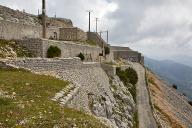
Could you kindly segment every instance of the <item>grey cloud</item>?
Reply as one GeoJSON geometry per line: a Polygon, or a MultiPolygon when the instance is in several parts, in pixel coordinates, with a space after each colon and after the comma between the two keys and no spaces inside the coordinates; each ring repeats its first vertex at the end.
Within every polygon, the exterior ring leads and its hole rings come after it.
{"type": "Polygon", "coordinates": [[[108,14],[108,18],[112,20],[116,20],[117,24],[113,29],[111,35],[112,39],[110,39],[116,43],[113,44],[120,44],[124,46],[130,46],[136,49],[141,51],[149,56],[154,58],[156,57],[165,58],[170,57],[174,55],[178,55],[182,54],[189,55],[191,54],[192,47],[192,35],[191,26],[192,20],[190,15],[192,3],[190,0],[183,1],[181,0],[144,0],[146,1],[140,0],[134,0],[136,1],[128,0],[119,0],[121,1],[116,0],[119,7],[117,11],[112,14],[108,14]]]}

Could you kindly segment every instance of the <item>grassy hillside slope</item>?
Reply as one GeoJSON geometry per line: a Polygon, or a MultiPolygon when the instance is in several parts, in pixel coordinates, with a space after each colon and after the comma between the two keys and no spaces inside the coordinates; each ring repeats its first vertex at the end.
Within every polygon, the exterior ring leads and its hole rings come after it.
{"type": "Polygon", "coordinates": [[[176,84],[178,86],[178,90],[185,94],[186,95],[192,100],[192,93],[191,95],[192,87],[192,68],[188,66],[171,61],[167,60],[168,61],[159,61],[147,58],[145,60],[145,65],[152,70],[157,74],[163,79],[170,83],[171,84],[176,84]]]}
{"type": "Polygon", "coordinates": [[[152,94],[152,96],[151,97],[156,111],[162,125],[167,128],[191,128],[192,126],[192,108],[189,104],[186,97],[172,88],[167,85],[166,84],[166,83],[158,78],[155,74],[150,71],[147,71],[147,75],[149,83],[149,89],[151,90],[152,94]]]}
{"type": "Polygon", "coordinates": [[[66,87],[69,83],[65,81],[59,80],[52,77],[48,76],[33,74],[29,72],[21,70],[10,70],[0,69],[0,116],[0,127],[7,128],[13,127],[22,128],[32,127],[37,128],[44,128],[63,127],[69,128],[73,127],[84,128],[105,128],[106,126],[102,124],[102,123],[92,116],[86,114],[82,112],[60,106],[57,102],[52,101],[51,98],[58,92],[66,87]]]}

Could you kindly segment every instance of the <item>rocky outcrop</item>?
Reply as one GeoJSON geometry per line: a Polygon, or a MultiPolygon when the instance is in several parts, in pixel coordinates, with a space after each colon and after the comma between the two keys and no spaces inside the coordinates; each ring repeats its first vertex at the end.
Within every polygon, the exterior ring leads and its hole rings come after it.
{"type": "MultiPolygon", "coordinates": [[[[42,22],[41,24],[41,17],[39,16],[27,13],[24,10],[23,12],[18,10],[14,10],[7,7],[3,6],[0,5],[0,21],[2,20],[6,21],[10,21],[11,22],[23,24],[37,26],[41,26],[42,22]]],[[[47,22],[49,26],[66,27],[72,27],[73,25],[72,21],[68,19],[62,18],[48,18],[47,16],[47,22]]]]}
{"type": "Polygon", "coordinates": [[[25,57],[31,57],[32,55],[29,51],[29,50],[19,45],[15,42],[14,41],[10,41],[0,40],[0,58],[10,58],[25,57]]]}
{"type": "Polygon", "coordinates": [[[128,128],[133,126],[133,115],[135,111],[135,104],[131,95],[128,90],[119,79],[117,76],[111,79],[111,83],[109,83],[110,80],[104,71],[99,67],[92,67],[94,68],[83,70],[70,70],[60,71],[57,75],[58,78],[59,76],[63,79],[67,80],[72,81],[81,85],[81,86],[78,91],[73,97],[66,105],[69,107],[76,108],[76,109],[83,110],[98,117],[102,120],[108,122],[110,126],[115,127],[124,128],[128,128]]]}

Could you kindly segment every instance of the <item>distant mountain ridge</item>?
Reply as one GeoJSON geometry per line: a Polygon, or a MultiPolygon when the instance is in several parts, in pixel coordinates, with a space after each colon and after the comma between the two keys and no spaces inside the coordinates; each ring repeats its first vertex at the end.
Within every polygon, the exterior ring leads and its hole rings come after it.
{"type": "Polygon", "coordinates": [[[186,56],[181,55],[179,56],[173,56],[171,60],[172,60],[178,63],[186,65],[192,67],[192,56],[188,56],[184,55],[186,56]]]}
{"type": "Polygon", "coordinates": [[[165,60],[161,61],[155,60],[145,57],[145,65],[150,69],[153,71],[163,79],[167,81],[170,85],[175,84],[178,86],[178,90],[179,90],[186,95],[192,100],[192,67],[182,64],[169,60],[165,60]]]}

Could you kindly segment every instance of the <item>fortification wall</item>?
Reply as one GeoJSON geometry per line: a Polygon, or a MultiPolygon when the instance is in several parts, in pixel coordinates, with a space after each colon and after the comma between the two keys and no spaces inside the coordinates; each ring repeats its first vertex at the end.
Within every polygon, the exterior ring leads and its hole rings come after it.
{"type": "Polygon", "coordinates": [[[117,59],[122,58],[132,62],[139,62],[140,64],[141,60],[141,53],[135,52],[137,51],[133,51],[129,50],[131,51],[113,51],[114,57],[114,59],[117,59]]]}
{"type": "Polygon", "coordinates": [[[19,44],[26,47],[27,48],[37,57],[41,57],[46,58],[47,56],[47,51],[48,49],[51,45],[59,47],[61,50],[61,57],[63,58],[72,57],[76,57],[80,52],[84,54],[88,62],[89,61],[99,61],[99,53],[103,52],[102,51],[102,49],[98,47],[91,46],[85,45],[77,44],[71,41],[58,41],[43,39],[31,39],[27,40],[19,41],[19,44]]]}
{"type": "Polygon", "coordinates": [[[110,49],[113,51],[122,51],[127,50],[125,51],[130,50],[132,50],[128,47],[124,47],[118,46],[110,46],[110,49]]]}
{"type": "Polygon", "coordinates": [[[62,18],[47,18],[47,24],[50,26],[54,26],[63,28],[68,27],[73,27],[73,24],[71,20],[62,18]]]}
{"type": "MultiPolygon", "coordinates": [[[[17,40],[29,38],[41,38],[42,36],[42,27],[40,26],[30,25],[18,23],[9,21],[1,20],[0,21],[0,39],[13,40],[11,39],[17,40]]],[[[51,27],[47,28],[47,38],[54,37],[54,32],[56,32],[58,36],[59,34],[59,28],[55,27],[51,27]]],[[[56,37],[59,38],[59,37],[60,36],[56,37]]]]}
{"type": "Polygon", "coordinates": [[[69,41],[61,41],[45,40],[46,39],[42,40],[43,44],[43,55],[41,56],[46,57],[48,48],[52,45],[55,46],[59,47],[61,50],[61,57],[65,58],[70,57],[75,57],[80,54],[78,53],[83,53],[86,57],[87,61],[90,60],[91,62],[91,60],[95,61],[99,61],[99,53],[103,52],[102,51],[101,48],[97,47],[90,46],[86,45],[77,44],[73,42],[69,41]]]}
{"type": "Polygon", "coordinates": [[[103,47],[103,44],[105,46],[109,46],[101,37],[98,33],[92,32],[88,32],[87,35],[88,35],[88,39],[92,41],[95,41],[98,46],[103,47]]]}
{"type": "Polygon", "coordinates": [[[41,32],[42,34],[41,30],[42,30],[40,26],[39,27],[30,25],[22,24],[17,23],[8,21],[0,20],[0,38],[3,39],[12,40],[10,39],[15,39],[32,38],[40,38],[41,32]]]}
{"type": "Polygon", "coordinates": [[[76,27],[70,27],[68,28],[60,28],[60,40],[69,41],[86,41],[87,39],[87,33],[80,29],[76,27]]]}
{"type": "Polygon", "coordinates": [[[108,76],[112,77],[112,78],[116,76],[116,66],[111,65],[102,63],[101,62],[101,66],[104,71],[105,71],[108,76]]]}
{"type": "Polygon", "coordinates": [[[31,70],[37,72],[54,71],[67,70],[74,69],[72,70],[78,69],[82,69],[96,67],[100,67],[100,65],[99,63],[95,63],[87,64],[82,63],[80,59],[76,57],[77,58],[55,58],[51,59],[45,58],[44,59],[40,58],[33,58],[21,59],[5,60],[1,60],[0,63],[1,68],[3,65],[5,68],[5,64],[10,65],[16,66],[17,67],[31,70]]]}

